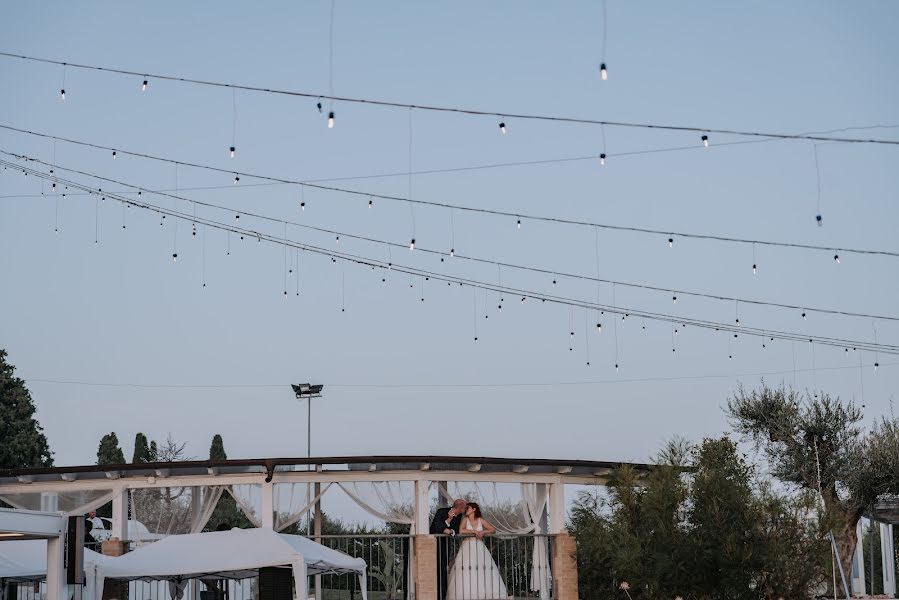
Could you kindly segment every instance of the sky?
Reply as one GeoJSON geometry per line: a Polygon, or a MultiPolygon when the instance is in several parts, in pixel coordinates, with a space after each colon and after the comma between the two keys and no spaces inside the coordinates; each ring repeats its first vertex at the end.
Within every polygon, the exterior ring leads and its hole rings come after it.
{"type": "MultiPolygon", "coordinates": [[[[27,383],[58,465],[93,464],[100,436],[115,431],[129,459],[135,433],[187,442],[187,455],[205,459],[213,434],[221,433],[230,458],[305,456],[307,406],[293,397],[289,384],[309,381],[326,385],[312,409],[313,455],[425,454],[647,461],[674,435],[696,441],[730,430],[722,407],[739,386],[780,385],[825,392],[865,405],[865,427],[891,412],[899,382],[899,358],[784,341],[769,342],[688,327],[674,337],[670,323],[603,317],[603,333],[597,335],[593,312],[511,297],[477,291],[301,254],[297,295],[292,252],[208,228],[193,236],[190,222],[160,224],[158,215],[78,195],[61,200],[36,178],[0,171],[0,249],[4,272],[0,308],[0,344],[27,383]]],[[[62,61],[300,91],[492,111],[789,133],[882,126],[838,135],[899,139],[898,4],[817,2],[638,4],[609,0],[605,57],[600,2],[334,2],[333,69],[329,69],[329,1],[297,3],[16,3],[5,7],[0,26],[0,50],[62,61]],[[599,79],[598,63],[608,63],[609,80],[599,79]]],[[[840,247],[897,251],[899,147],[790,141],[724,145],[744,138],[717,134],[704,149],[697,133],[605,127],[573,125],[504,118],[508,134],[499,133],[498,119],[324,102],[337,116],[332,130],[311,100],[151,80],[142,94],[140,79],[0,58],[0,124],[176,160],[299,180],[336,179],[327,185],[464,206],[646,228],[840,247]],[[603,150],[611,156],[604,167],[589,159],[407,176],[414,171],[596,156],[603,150]],[[682,146],[688,150],[631,155],[623,153],[682,146]]],[[[748,299],[896,317],[899,313],[899,259],[821,252],[696,240],[604,230],[493,216],[376,200],[292,186],[232,184],[232,176],[77,147],[48,140],[0,129],[0,148],[151,190],[170,189],[187,198],[337,231],[428,248],[604,278],[748,299]]],[[[899,323],[716,301],[614,286],[614,302],[621,307],[790,331],[891,344],[899,343],[899,323]]],[[[344,237],[339,250],[492,283],[612,304],[612,286],[528,273],[396,249],[344,237]]],[[[290,225],[287,236],[303,243],[336,247],[334,236],[290,225]]],[[[240,223],[282,237],[285,229],[245,216],[240,223]]],[[[233,213],[200,208],[197,216],[231,222],[233,213]]],[[[79,182],[129,192],[128,188],[73,174],[79,182]]],[[[145,194],[148,200],[172,208],[174,200],[145,194]]]]}

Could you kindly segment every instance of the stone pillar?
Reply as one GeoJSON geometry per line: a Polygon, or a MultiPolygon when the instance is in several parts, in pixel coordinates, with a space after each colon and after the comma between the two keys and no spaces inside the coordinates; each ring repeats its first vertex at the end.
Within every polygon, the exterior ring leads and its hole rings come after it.
{"type": "Polygon", "coordinates": [[[554,536],[552,571],[553,577],[553,597],[557,600],[578,600],[578,572],[576,556],[576,541],[571,535],[564,531],[554,536]]]}
{"type": "Polygon", "coordinates": [[[414,536],[415,560],[414,566],[415,600],[443,600],[438,598],[437,575],[437,537],[421,534],[414,536]]]}

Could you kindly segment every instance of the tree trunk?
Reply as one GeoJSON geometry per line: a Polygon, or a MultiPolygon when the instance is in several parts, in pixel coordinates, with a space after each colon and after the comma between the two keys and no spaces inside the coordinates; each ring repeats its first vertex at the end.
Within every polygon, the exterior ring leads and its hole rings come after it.
{"type": "MultiPolygon", "coordinates": [[[[839,554],[840,561],[846,580],[846,584],[850,589],[851,594],[852,563],[857,541],[857,532],[856,527],[858,519],[847,519],[844,523],[837,527],[833,532],[839,554]]],[[[842,594],[841,582],[838,572],[837,575],[838,597],[842,594]]]]}

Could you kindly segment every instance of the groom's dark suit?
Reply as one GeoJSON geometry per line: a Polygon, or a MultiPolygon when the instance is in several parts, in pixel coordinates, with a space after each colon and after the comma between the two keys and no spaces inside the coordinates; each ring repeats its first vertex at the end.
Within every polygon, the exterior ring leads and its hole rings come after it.
{"type": "MultiPolygon", "coordinates": [[[[447,537],[437,538],[437,556],[438,600],[444,600],[446,595],[447,587],[447,568],[449,559],[450,541],[447,537]]],[[[454,517],[450,518],[449,513],[451,507],[444,507],[437,510],[430,526],[429,533],[433,535],[443,534],[446,529],[451,529],[454,533],[458,533],[461,524],[462,514],[459,514],[454,517]]]]}

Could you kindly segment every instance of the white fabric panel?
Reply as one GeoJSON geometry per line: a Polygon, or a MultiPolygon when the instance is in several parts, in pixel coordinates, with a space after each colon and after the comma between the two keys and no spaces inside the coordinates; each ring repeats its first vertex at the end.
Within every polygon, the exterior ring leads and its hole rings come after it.
{"type": "Polygon", "coordinates": [[[199,533],[205,527],[212,515],[224,490],[224,486],[206,486],[202,488],[200,508],[196,520],[191,524],[190,533],[199,533]]]}
{"type": "Polygon", "coordinates": [[[29,492],[0,495],[0,500],[4,501],[11,506],[18,509],[55,512],[62,512],[72,515],[82,515],[103,505],[112,500],[113,492],[106,490],[77,490],[61,492],[29,492]]]}
{"type": "Polygon", "coordinates": [[[229,486],[226,489],[235,500],[238,506],[250,522],[257,528],[262,526],[262,521],[261,517],[262,513],[262,492],[260,484],[241,484],[229,486]]]}
{"type": "Polygon", "coordinates": [[[162,536],[179,534],[196,533],[202,530],[210,518],[223,491],[223,486],[193,486],[189,487],[169,487],[134,489],[129,490],[130,498],[130,509],[134,520],[144,525],[150,534],[150,539],[157,539],[162,536]],[[195,518],[193,509],[194,501],[193,494],[199,492],[199,504],[195,518]]]}
{"type": "Polygon", "coordinates": [[[270,566],[293,566],[302,561],[307,575],[326,573],[365,573],[366,562],[326,547],[303,537],[277,533],[269,529],[257,528],[170,536],[119,557],[108,559],[102,566],[104,577],[118,579],[167,580],[175,577],[192,578],[201,575],[216,575],[220,577],[240,579],[255,575],[258,568],[270,566]]]}
{"type": "Polygon", "coordinates": [[[298,496],[294,496],[296,489],[284,490],[278,490],[279,486],[303,486],[309,488],[309,484],[275,484],[275,531],[281,531],[292,525],[298,521],[313,508],[330,487],[330,482],[321,489],[320,493],[303,506],[296,508],[290,508],[291,512],[284,513],[279,510],[278,495],[289,492],[291,505],[298,496]]]}

